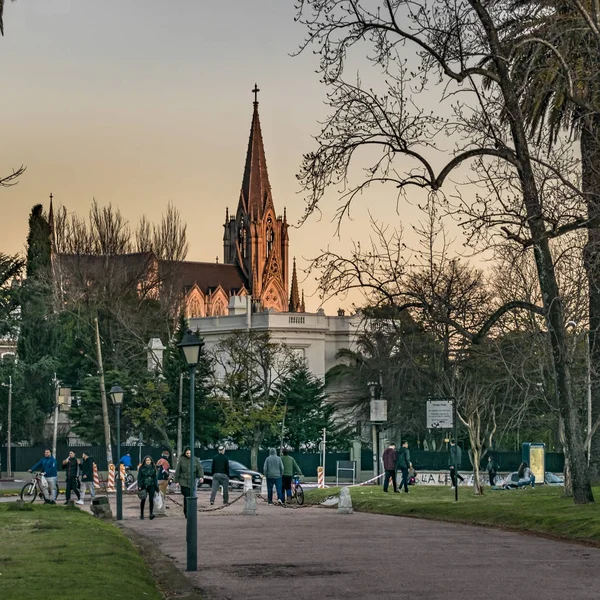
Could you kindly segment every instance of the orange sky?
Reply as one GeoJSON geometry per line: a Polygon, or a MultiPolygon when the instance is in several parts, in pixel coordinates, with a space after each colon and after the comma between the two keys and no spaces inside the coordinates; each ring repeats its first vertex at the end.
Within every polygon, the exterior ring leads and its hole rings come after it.
{"type": "MultiPolygon", "coordinates": [[[[92,199],[118,206],[134,227],[142,213],[157,221],[171,199],[188,224],[189,260],[222,260],[222,239],[225,208],[236,209],[252,113],[252,86],[256,80],[261,89],[259,110],[274,201],[279,214],[287,207],[288,219],[295,224],[305,209],[295,176],[303,153],[315,147],[311,139],[326,114],[325,91],[315,71],[318,62],[312,54],[290,57],[305,33],[303,27],[295,22],[292,0],[232,0],[217,2],[190,0],[20,0],[5,6],[5,37],[0,39],[2,67],[0,173],[6,174],[23,163],[28,168],[16,187],[0,190],[4,219],[1,252],[22,252],[27,232],[27,218],[33,203],[47,203],[50,192],[71,211],[85,214],[92,199]]],[[[298,230],[290,230],[290,256],[297,256],[299,268],[330,242],[336,250],[348,248],[350,239],[368,238],[368,213],[407,230],[417,217],[414,206],[404,206],[397,215],[394,188],[380,189],[360,199],[350,221],[344,224],[341,239],[336,238],[335,224],[331,222],[337,203],[335,189],[329,195],[321,216],[314,216],[298,230]]],[[[308,311],[317,309],[313,277],[300,285],[306,289],[308,311]]],[[[348,299],[328,302],[327,311],[351,304],[348,299]]]]}

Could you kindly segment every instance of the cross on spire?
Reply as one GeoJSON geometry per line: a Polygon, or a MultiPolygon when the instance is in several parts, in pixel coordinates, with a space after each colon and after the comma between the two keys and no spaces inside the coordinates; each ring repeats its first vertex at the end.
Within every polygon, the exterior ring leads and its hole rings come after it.
{"type": "Polygon", "coordinates": [[[260,90],[255,82],[255,85],[252,91],[254,94],[254,104],[258,104],[258,94],[260,91],[260,90]]]}
{"type": "Polygon", "coordinates": [[[53,195],[51,192],[49,197],[51,204],[53,199],[53,195]]]}

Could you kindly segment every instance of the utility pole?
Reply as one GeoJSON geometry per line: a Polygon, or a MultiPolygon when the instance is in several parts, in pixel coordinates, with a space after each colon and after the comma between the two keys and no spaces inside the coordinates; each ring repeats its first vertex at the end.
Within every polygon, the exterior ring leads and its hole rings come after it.
{"type": "Polygon", "coordinates": [[[179,386],[178,409],[177,434],[177,458],[179,459],[182,453],[182,412],[183,390],[183,373],[180,373],[179,380],[179,386]]]}
{"type": "Polygon", "coordinates": [[[98,317],[94,319],[95,324],[96,346],[98,369],[100,384],[100,389],[103,419],[105,440],[107,461],[110,464],[114,464],[113,461],[110,431],[110,426],[108,414],[108,407],[107,403],[105,382],[101,349],[98,317]]]}
{"type": "Polygon", "coordinates": [[[8,406],[7,429],[7,476],[9,479],[12,475],[11,464],[11,438],[12,416],[12,376],[9,375],[8,396],[8,406]]]}
{"type": "Polygon", "coordinates": [[[56,459],[57,437],[58,422],[59,410],[59,386],[60,384],[57,378],[55,373],[53,378],[54,388],[54,414],[53,433],[52,450],[52,454],[56,459]]]}

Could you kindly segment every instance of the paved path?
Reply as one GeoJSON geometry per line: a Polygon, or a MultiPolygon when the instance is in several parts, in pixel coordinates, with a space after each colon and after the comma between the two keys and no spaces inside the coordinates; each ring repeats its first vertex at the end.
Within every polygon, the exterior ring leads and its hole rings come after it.
{"type": "MultiPolygon", "coordinates": [[[[242,516],[242,502],[212,513],[200,512],[198,522],[199,572],[188,574],[207,600],[261,600],[279,597],[333,599],[488,600],[598,600],[600,596],[600,549],[507,532],[414,519],[359,513],[339,516],[335,509],[315,508],[287,509],[266,505],[259,500],[259,515],[242,516]]],[[[185,522],[178,507],[172,506],[167,517],[140,521],[134,498],[127,498],[124,525],[151,540],[183,570],[186,563],[185,522]]],[[[200,507],[207,507],[207,494],[200,494],[200,507]]]]}

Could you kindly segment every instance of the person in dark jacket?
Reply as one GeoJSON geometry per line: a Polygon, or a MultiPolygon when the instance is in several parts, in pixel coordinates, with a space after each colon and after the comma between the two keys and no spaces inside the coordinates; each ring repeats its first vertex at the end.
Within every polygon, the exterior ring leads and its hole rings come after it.
{"type": "Polygon", "coordinates": [[[43,473],[48,484],[48,498],[45,498],[45,502],[53,504],[55,503],[58,493],[58,467],[56,459],[53,457],[50,449],[45,449],[44,453],[44,457],[28,470],[30,472],[38,470],[43,473]]]}
{"type": "Polygon", "coordinates": [[[75,456],[75,452],[70,450],[68,458],[63,461],[62,465],[66,472],[66,499],[65,504],[69,503],[72,491],[75,492],[78,499],[76,503],[82,505],[83,503],[80,496],[79,487],[79,475],[80,461],[75,456]]]}
{"type": "Polygon", "coordinates": [[[81,497],[81,501],[84,502],[86,488],[89,489],[91,498],[90,499],[90,504],[95,497],[95,493],[93,477],[93,459],[85,452],[82,453],[81,470],[81,485],[80,489],[81,497]]]}
{"type": "Polygon", "coordinates": [[[291,502],[292,492],[292,483],[294,475],[303,476],[302,472],[299,466],[293,457],[289,455],[289,450],[284,447],[281,458],[284,468],[282,480],[282,493],[284,497],[284,501],[291,502]]]}
{"type": "Polygon", "coordinates": [[[269,455],[264,462],[263,471],[267,481],[267,490],[268,504],[273,504],[273,488],[275,485],[279,504],[283,503],[282,481],[284,470],[284,466],[282,460],[277,454],[275,449],[271,448],[269,451],[269,455]]]}
{"type": "Polygon", "coordinates": [[[495,478],[497,474],[497,465],[493,459],[491,455],[488,458],[488,462],[486,466],[486,469],[488,473],[489,478],[490,486],[494,486],[495,478]]]}
{"type": "Polygon", "coordinates": [[[212,458],[212,482],[211,489],[210,504],[214,506],[214,501],[219,487],[222,486],[223,492],[223,504],[228,504],[229,496],[228,497],[229,477],[229,460],[225,453],[225,448],[221,445],[218,449],[218,453],[212,458]]]}
{"type": "MultiPolygon", "coordinates": [[[[187,498],[191,496],[190,480],[191,458],[191,451],[189,447],[186,447],[178,462],[173,480],[180,485],[181,493],[184,497],[184,514],[187,519],[187,498]]],[[[196,482],[195,484],[203,482],[204,472],[203,468],[198,458],[194,457],[194,478],[196,482]]]]}
{"type": "Polygon", "coordinates": [[[385,471],[383,485],[383,491],[387,493],[388,492],[389,482],[391,480],[393,484],[394,492],[397,492],[396,470],[397,452],[395,443],[390,443],[389,447],[383,452],[382,460],[385,471]]]}
{"type": "Polygon", "coordinates": [[[464,479],[458,472],[458,468],[460,467],[462,458],[462,452],[461,448],[457,445],[455,440],[451,438],[448,459],[448,463],[452,485],[452,489],[456,488],[457,482],[457,477],[460,481],[464,481],[464,479]]]}
{"type": "Polygon", "coordinates": [[[397,454],[397,460],[396,464],[397,468],[402,472],[402,476],[401,482],[399,487],[401,491],[404,486],[405,493],[409,493],[408,486],[408,477],[409,469],[412,465],[410,458],[410,452],[408,448],[408,443],[405,439],[402,443],[401,447],[397,454]]]}
{"type": "Polygon", "coordinates": [[[150,456],[145,456],[139,469],[137,480],[138,490],[144,490],[147,492],[145,497],[141,498],[140,509],[140,519],[144,520],[144,510],[147,498],[149,501],[149,518],[150,520],[154,519],[154,497],[158,490],[158,482],[156,469],[156,465],[150,456]]]}

